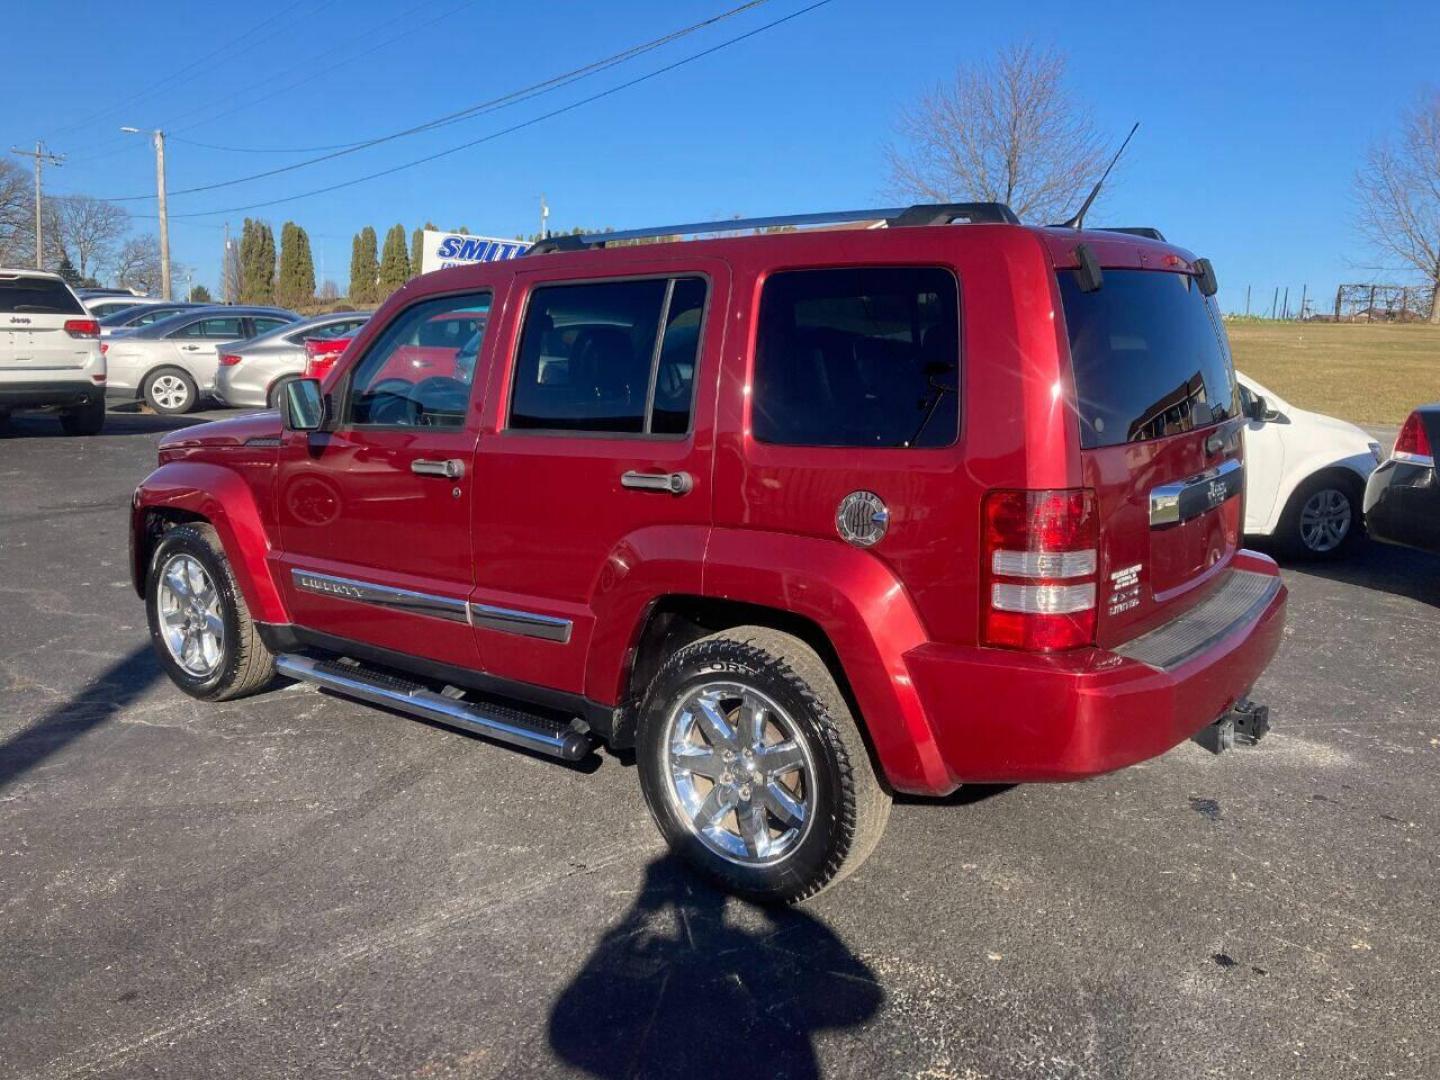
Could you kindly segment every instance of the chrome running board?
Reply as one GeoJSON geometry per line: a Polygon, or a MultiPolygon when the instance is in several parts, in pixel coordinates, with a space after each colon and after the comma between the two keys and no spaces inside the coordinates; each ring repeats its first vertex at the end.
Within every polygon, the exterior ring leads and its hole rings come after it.
{"type": "Polygon", "coordinates": [[[276,671],[283,676],[313,684],[347,697],[400,711],[516,747],[568,761],[578,761],[592,752],[596,743],[579,719],[565,723],[493,703],[475,704],[451,698],[406,679],[353,663],[314,659],[293,653],[276,656],[276,671]]]}

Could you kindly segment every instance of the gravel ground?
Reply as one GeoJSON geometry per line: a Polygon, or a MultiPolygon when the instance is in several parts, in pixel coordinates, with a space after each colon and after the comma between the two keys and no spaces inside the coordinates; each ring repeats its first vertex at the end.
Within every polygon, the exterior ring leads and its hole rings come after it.
{"type": "Polygon", "coordinates": [[[1437,799],[1440,559],[1375,545],[1336,569],[1286,569],[1292,598],[1285,647],[1253,695],[1271,706],[1275,732],[1261,747],[1214,758],[1189,743],[1139,768],[1078,785],[967,789],[947,801],[899,804],[875,857],[845,884],[795,912],[762,911],[713,894],[667,860],[644,810],[632,764],[612,757],[577,771],[295,686],[219,707],[190,701],[160,677],[126,573],[126,505],[165,422],[117,413],[101,438],[63,439],[47,420],[19,420],[0,442],[0,1055],[0,1077],[489,1077],[544,1076],[1126,1077],[1434,1077],[1440,1074],[1440,803],[1437,799]]]}

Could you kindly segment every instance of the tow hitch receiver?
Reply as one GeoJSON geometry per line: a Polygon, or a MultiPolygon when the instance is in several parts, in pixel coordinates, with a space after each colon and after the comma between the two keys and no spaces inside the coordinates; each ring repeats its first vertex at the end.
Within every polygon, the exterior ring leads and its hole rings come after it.
{"type": "Polygon", "coordinates": [[[1238,745],[1252,746],[1257,744],[1269,730],[1268,707],[1242,698],[1228,712],[1193,736],[1193,741],[1214,754],[1219,754],[1238,745]]]}

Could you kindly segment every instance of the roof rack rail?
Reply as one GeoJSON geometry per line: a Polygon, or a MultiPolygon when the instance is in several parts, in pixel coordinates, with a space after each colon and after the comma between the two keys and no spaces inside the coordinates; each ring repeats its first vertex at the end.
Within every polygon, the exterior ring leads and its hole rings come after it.
{"type": "Polygon", "coordinates": [[[1165,235],[1156,227],[1121,227],[1097,226],[1097,230],[1102,231],[1127,234],[1160,241],[1166,241],[1165,235]]]}
{"type": "Polygon", "coordinates": [[[680,224],[621,231],[550,237],[537,242],[527,251],[529,255],[607,247],[613,242],[671,236],[688,236],[769,228],[798,227],[870,221],[883,223],[888,227],[908,227],[950,224],[961,220],[971,223],[996,223],[1019,224],[1019,219],[1006,204],[992,202],[974,203],[921,204],[908,207],[884,208],[734,219],[680,224]]]}

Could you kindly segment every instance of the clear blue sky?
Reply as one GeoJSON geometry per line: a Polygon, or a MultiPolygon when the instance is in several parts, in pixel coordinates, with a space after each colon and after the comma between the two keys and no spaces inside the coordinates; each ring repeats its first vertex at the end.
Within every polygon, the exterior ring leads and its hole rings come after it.
{"type": "MultiPolygon", "coordinates": [[[[277,226],[291,218],[308,228],[325,274],[345,289],[351,235],[364,225],[436,223],[500,236],[536,230],[539,193],[552,205],[551,227],[640,225],[708,217],[886,204],[883,148],[900,105],[962,64],[1024,39],[1068,50],[1073,88],[1117,140],[1136,118],[1143,124],[1104,213],[1115,223],[1150,224],[1216,262],[1226,309],[1243,308],[1247,283],[1266,307],[1275,285],[1332,296],[1337,281],[1374,279],[1376,260],[1353,228],[1350,184],[1366,146],[1424,86],[1440,80],[1440,6],[1430,2],[1169,5],[982,4],[835,0],[823,8],[648,82],[440,161],[322,196],[249,211],[277,226]]],[[[724,10],[738,0],[517,4],[486,0],[256,0],[242,6],[149,0],[143,4],[73,2],[6,5],[7,40],[53,44],[9,50],[0,75],[0,142],[28,146],[39,135],[70,161],[47,175],[50,190],[108,197],[153,191],[153,162],[146,140],[118,133],[120,124],[167,129],[170,190],[234,178],[314,155],[227,153],[183,141],[266,148],[314,147],[362,140],[504,94],[724,10]],[[358,54],[400,33],[407,36],[367,56],[358,54]]],[[[561,91],[497,112],[270,179],[171,199],[173,254],[214,290],[218,279],[223,221],[237,230],[246,211],[191,219],[177,216],[287,196],[385,168],[488,134],[639,75],[804,6],[809,0],[773,0],[759,9],[561,91]]],[[[134,202],[137,214],[154,214],[154,202],[134,202]]]]}

